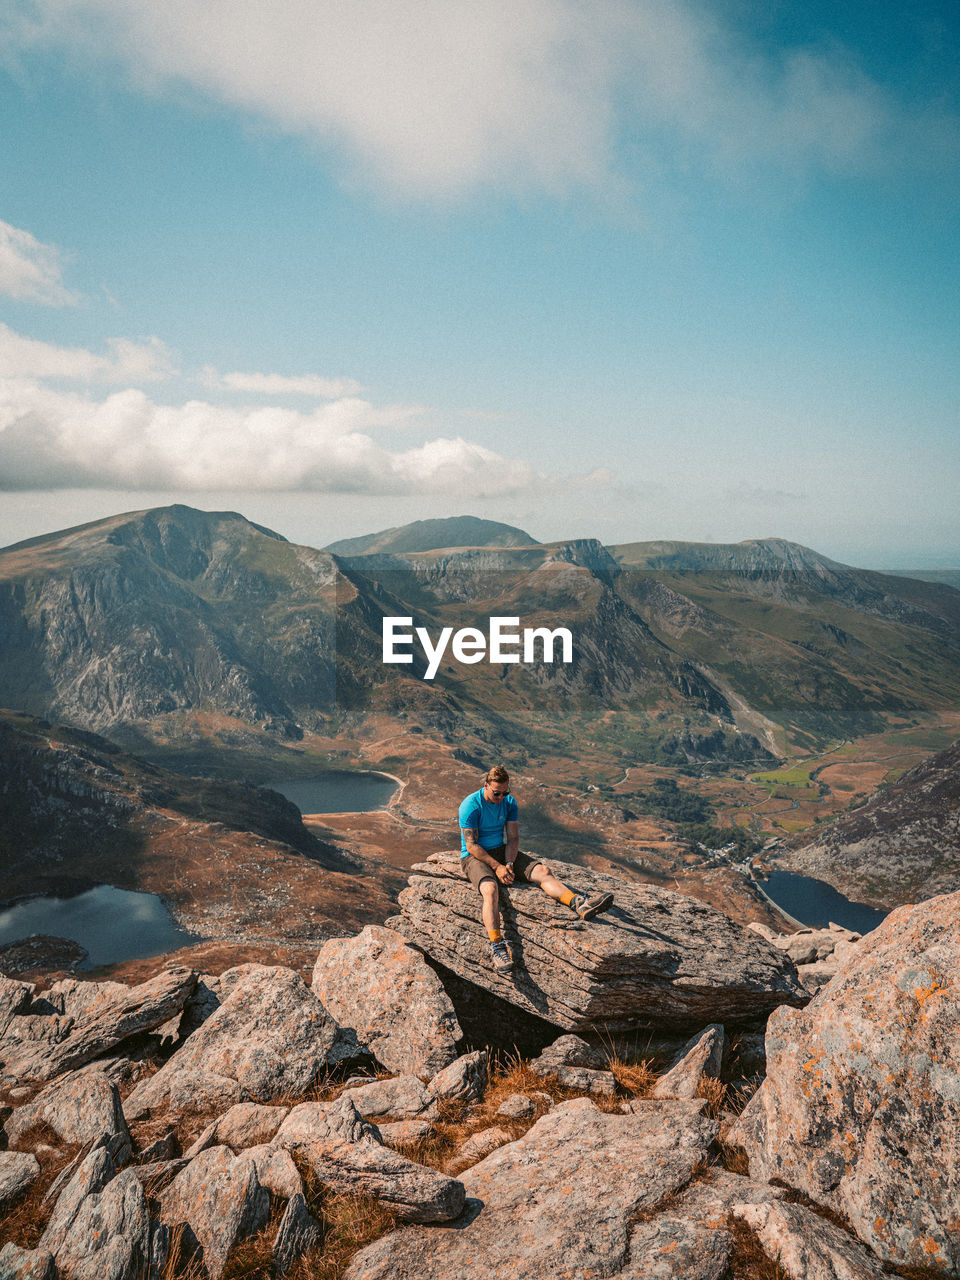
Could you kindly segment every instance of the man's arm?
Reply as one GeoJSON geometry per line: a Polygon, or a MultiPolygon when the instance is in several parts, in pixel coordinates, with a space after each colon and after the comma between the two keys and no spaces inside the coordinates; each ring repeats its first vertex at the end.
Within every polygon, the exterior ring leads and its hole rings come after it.
{"type": "Polygon", "coordinates": [[[508,821],[505,825],[505,860],[508,865],[512,866],[516,859],[519,849],[519,821],[508,821]]]}
{"type": "Polygon", "coordinates": [[[478,842],[479,829],[462,827],[461,830],[468,853],[475,857],[492,870],[498,879],[509,884],[513,878],[512,865],[506,867],[491,856],[478,842]]]}

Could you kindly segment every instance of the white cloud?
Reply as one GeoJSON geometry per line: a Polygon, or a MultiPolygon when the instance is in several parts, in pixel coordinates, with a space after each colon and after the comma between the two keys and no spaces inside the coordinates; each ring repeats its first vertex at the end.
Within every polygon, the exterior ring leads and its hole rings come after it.
{"type": "Polygon", "coordinates": [[[324,399],[334,399],[359,393],[363,388],[357,381],[347,378],[327,378],[316,375],[287,376],[275,374],[232,372],[221,374],[209,368],[204,371],[204,380],[209,386],[255,394],[278,395],[300,395],[324,399]]]}
{"type": "Polygon", "coordinates": [[[414,411],[404,406],[379,408],[357,398],[343,398],[306,413],[274,407],[236,409],[195,400],[177,407],[154,403],[140,390],[126,389],[103,399],[58,391],[24,379],[0,379],[0,486],[6,489],[57,487],[141,489],[299,491],[405,495],[442,494],[473,498],[537,490],[551,485],[522,460],[509,460],[478,444],[459,438],[437,438],[410,449],[390,450],[373,441],[368,431],[408,418],[414,411]]]}
{"type": "Polygon", "coordinates": [[[785,166],[875,164],[891,151],[891,136],[925,113],[894,102],[838,48],[802,49],[777,62],[690,0],[608,0],[590,6],[572,0],[353,0],[349,5],[330,0],[171,0],[149,5],[140,0],[21,0],[29,15],[30,38],[64,42],[97,58],[106,50],[120,55],[136,83],[155,90],[178,81],[287,129],[338,147],[368,176],[403,193],[454,195],[486,182],[551,192],[618,183],[624,164],[641,167],[663,148],[701,150],[722,166],[758,160],[785,166]]]}
{"type": "Polygon", "coordinates": [[[31,233],[0,220],[0,293],[18,300],[54,306],[72,305],[78,303],[78,295],[67,289],[62,282],[61,252],[57,247],[37,240],[31,233]]]}
{"type": "Polygon", "coordinates": [[[162,341],[155,337],[142,341],[120,338],[109,339],[107,354],[98,354],[83,348],[61,347],[20,335],[0,322],[0,374],[9,377],[52,378],[125,384],[159,380],[173,372],[172,354],[162,341]]]}

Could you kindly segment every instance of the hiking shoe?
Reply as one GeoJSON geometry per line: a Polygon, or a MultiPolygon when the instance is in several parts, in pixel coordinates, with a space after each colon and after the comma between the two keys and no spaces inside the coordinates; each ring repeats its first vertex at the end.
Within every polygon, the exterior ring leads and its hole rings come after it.
{"type": "Polygon", "coordinates": [[[513,958],[507,944],[501,940],[491,944],[492,952],[492,963],[494,968],[498,970],[507,970],[513,967],[513,958]]]}
{"type": "Polygon", "coordinates": [[[610,907],[613,902],[613,893],[607,893],[586,897],[577,894],[570,905],[572,910],[576,912],[582,919],[587,920],[610,907]]]}

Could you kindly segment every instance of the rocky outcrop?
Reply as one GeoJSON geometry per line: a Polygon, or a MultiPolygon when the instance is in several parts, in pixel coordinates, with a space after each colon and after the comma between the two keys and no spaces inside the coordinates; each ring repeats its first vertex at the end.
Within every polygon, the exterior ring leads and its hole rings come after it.
{"type": "Polygon", "coordinates": [[[275,1144],[288,1149],[306,1162],[320,1182],[337,1191],[348,1192],[360,1191],[377,1199],[404,1220],[414,1222],[440,1222],[455,1218],[464,1206],[464,1189],[460,1183],[433,1170],[410,1161],[381,1145],[376,1129],[364,1121],[346,1094],[338,1102],[300,1105],[294,1108],[276,1135],[275,1144]]]}
{"type": "Polygon", "coordinates": [[[756,922],[747,925],[787,954],[797,967],[797,973],[804,987],[813,995],[831,980],[844,960],[852,954],[862,936],[831,921],[826,928],[803,928],[789,934],[780,934],[756,922]]]}
{"type": "Polygon", "coordinates": [[[763,1014],[783,1003],[801,1005],[807,998],[790,960],[764,940],[704,903],[655,886],[631,883],[550,859],[550,864],[564,881],[582,892],[614,892],[615,907],[586,923],[530,885],[516,885],[500,892],[506,931],[516,961],[511,971],[494,970],[479,916],[477,895],[461,873],[457,855],[441,853],[414,867],[408,888],[399,895],[402,914],[388,923],[438,964],[532,1014],[568,1030],[633,1031],[642,1026],[693,1029],[711,1021],[735,1022],[763,1014]]]}
{"type": "Polygon", "coordinates": [[[0,1280],[56,1280],[56,1267],[52,1256],[48,1251],[24,1249],[10,1241],[0,1249],[0,1280]]]}
{"type": "Polygon", "coordinates": [[[957,1207],[960,1202],[960,1090],[960,1010],[956,997],[956,975],[960,966],[960,892],[896,911],[862,941],[831,982],[803,1012],[782,1007],[769,1018],[766,1039],[767,1077],[729,1137],[747,1150],[753,1178],[777,1178],[847,1218],[861,1239],[880,1257],[899,1264],[939,1266],[953,1274],[960,1272],[960,1238],[957,1233],[957,1207]]]}
{"type": "Polygon", "coordinates": [[[59,1195],[39,1247],[53,1255],[59,1275],[74,1280],[130,1280],[148,1270],[153,1253],[154,1233],[143,1188],[132,1170],[117,1174],[113,1159],[101,1147],[85,1158],[68,1184],[59,1195]]]}
{"type": "Polygon", "coordinates": [[[322,947],[313,972],[312,990],[341,1026],[354,1030],[358,1040],[387,1070],[430,1078],[455,1059],[462,1034],[451,1002],[440,981],[420,955],[392,930],[368,925],[357,937],[331,940],[322,947]]]}
{"type": "Polygon", "coordinates": [[[337,1025],[299,976],[288,968],[243,964],[224,975],[229,993],[212,1015],[196,1030],[156,1074],[139,1084],[123,1105],[128,1121],[169,1111],[182,1112],[212,1104],[222,1108],[248,1099],[270,1104],[284,1097],[304,1094],[325,1063],[337,1033],[337,1025]]]}
{"type": "Polygon", "coordinates": [[[321,1226],[309,1211],[303,1194],[295,1194],[289,1201],[282,1217],[272,1249],[272,1259],[279,1275],[285,1275],[306,1251],[317,1247],[322,1243],[323,1233],[321,1226]]]}
{"type": "MultiPolygon", "coordinates": [[[[164,970],[154,978],[134,988],[115,982],[96,983],[65,979],[56,983],[28,1007],[13,989],[8,997],[17,1003],[0,1037],[0,1064],[4,1073],[21,1081],[45,1081],[88,1062],[136,1034],[159,1026],[181,1011],[197,980],[193,971],[183,967],[164,970]]],[[[12,984],[22,989],[25,984],[12,984]]]]}
{"type": "Polygon", "coordinates": [[[207,1148],[225,1144],[235,1151],[270,1142],[288,1112],[289,1107],[264,1105],[253,1103],[238,1103],[208,1125],[185,1154],[191,1158],[207,1148]]]}
{"type": "Polygon", "coordinates": [[[635,1218],[690,1182],[695,1165],[706,1157],[718,1127],[713,1122],[690,1114],[683,1104],[664,1103],[643,1116],[614,1116],[598,1111],[590,1101],[581,1098],[555,1107],[518,1140],[500,1148],[461,1176],[469,1199],[455,1231],[406,1230],[386,1236],[360,1253],[347,1271],[348,1280],[445,1280],[454,1274],[464,1280],[484,1280],[491,1275],[523,1276],[531,1280],[556,1280],[559,1259],[571,1275],[637,1276],[629,1264],[635,1218]]]}

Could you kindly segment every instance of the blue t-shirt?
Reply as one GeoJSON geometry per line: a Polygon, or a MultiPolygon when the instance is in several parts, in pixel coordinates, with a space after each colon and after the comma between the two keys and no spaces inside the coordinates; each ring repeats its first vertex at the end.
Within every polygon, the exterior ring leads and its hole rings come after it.
{"type": "MultiPolygon", "coordinates": [[[[504,829],[507,822],[520,820],[517,801],[509,793],[497,803],[486,802],[483,788],[463,799],[459,807],[459,827],[478,830],[478,842],[483,849],[497,848],[505,843],[504,829]]],[[[469,856],[465,840],[461,832],[461,858],[469,856]]]]}

